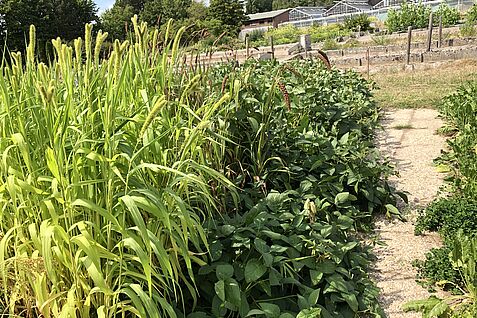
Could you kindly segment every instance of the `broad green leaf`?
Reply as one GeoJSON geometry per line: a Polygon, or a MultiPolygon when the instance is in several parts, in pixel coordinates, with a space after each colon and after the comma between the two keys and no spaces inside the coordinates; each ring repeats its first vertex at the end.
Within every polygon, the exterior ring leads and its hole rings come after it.
{"type": "Polygon", "coordinates": [[[247,283],[253,282],[256,281],[260,278],[266,273],[267,269],[259,260],[255,259],[252,259],[247,262],[245,269],[245,279],[247,283]]]}
{"type": "Polygon", "coordinates": [[[317,318],[321,317],[321,309],[319,308],[312,308],[308,309],[305,309],[299,312],[297,316],[295,317],[300,318],[317,318]]]}
{"type": "Polygon", "coordinates": [[[320,293],[320,289],[315,289],[315,290],[311,292],[308,298],[308,302],[311,306],[315,306],[317,304],[319,297],[320,293]]]}
{"type": "MultiPolygon", "coordinates": [[[[321,280],[323,276],[323,272],[321,271],[314,270],[310,270],[310,275],[311,281],[313,285],[314,286],[318,284],[321,280]]],[[[334,270],[333,271],[334,273],[334,270]]]]}
{"type": "Polygon", "coordinates": [[[400,215],[400,213],[398,209],[393,205],[389,204],[386,204],[385,206],[388,214],[391,215],[400,215]]]}
{"type": "Polygon", "coordinates": [[[355,295],[350,293],[342,293],[341,295],[345,300],[353,311],[356,312],[358,311],[358,306],[359,308],[358,301],[355,295]]]}
{"type": "Polygon", "coordinates": [[[215,283],[214,289],[216,293],[220,300],[225,301],[226,301],[225,287],[225,283],[223,280],[219,280],[219,281],[215,283]]]}
{"type": "Polygon", "coordinates": [[[246,317],[252,317],[258,315],[265,315],[265,312],[261,310],[257,309],[253,309],[249,311],[246,317]]]}
{"type": "Polygon", "coordinates": [[[223,264],[225,265],[217,265],[216,270],[216,275],[219,280],[225,280],[232,277],[234,273],[234,269],[232,265],[228,264],[223,264]]]}
{"type": "Polygon", "coordinates": [[[356,201],[357,199],[356,197],[348,192],[340,192],[342,193],[338,193],[335,197],[335,205],[339,205],[338,206],[344,203],[352,201],[356,201]]]}
{"type": "Polygon", "coordinates": [[[280,308],[278,305],[270,303],[268,303],[262,302],[264,303],[260,303],[259,305],[265,314],[267,318],[278,318],[280,315],[280,308]]]}
{"type": "Polygon", "coordinates": [[[238,307],[240,307],[242,303],[240,286],[238,284],[236,280],[230,278],[225,280],[225,296],[227,301],[238,307]]]}

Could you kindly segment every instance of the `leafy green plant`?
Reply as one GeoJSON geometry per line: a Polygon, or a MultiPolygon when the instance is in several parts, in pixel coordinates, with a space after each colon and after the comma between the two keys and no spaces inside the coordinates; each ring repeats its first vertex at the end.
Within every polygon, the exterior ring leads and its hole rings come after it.
{"type": "Polygon", "coordinates": [[[371,37],[372,41],[377,45],[384,46],[388,45],[391,43],[391,39],[388,36],[384,35],[375,35],[371,37]]]}
{"type": "Polygon", "coordinates": [[[464,289],[461,289],[462,294],[451,296],[445,299],[440,299],[433,296],[428,299],[408,302],[402,307],[406,311],[419,311],[423,313],[423,318],[430,317],[444,318],[449,317],[460,317],[469,318],[474,317],[477,312],[477,274],[476,270],[477,264],[477,238],[470,238],[464,235],[461,231],[457,233],[452,244],[452,250],[449,256],[453,266],[461,275],[464,282],[464,289]]]}
{"type": "Polygon", "coordinates": [[[475,24],[467,22],[460,26],[459,31],[460,29],[460,34],[465,37],[472,37],[476,35],[477,35],[477,32],[475,24]]]}
{"type": "Polygon", "coordinates": [[[474,3],[470,9],[466,11],[465,16],[466,25],[468,23],[471,25],[475,25],[477,22],[477,7],[474,3]]]}
{"type": "Polygon", "coordinates": [[[432,291],[435,291],[436,286],[445,290],[449,290],[455,293],[460,293],[460,290],[463,286],[463,281],[458,271],[453,268],[449,255],[450,255],[451,249],[447,246],[431,249],[426,255],[426,259],[422,261],[415,261],[412,265],[418,268],[418,274],[417,278],[422,285],[432,291]]]}
{"type": "Polygon", "coordinates": [[[322,49],[325,50],[334,50],[339,48],[340,47],[336,40],[332,39],[327,39],[323,42],[322,49]]]}
{"type": "Polygon", "coordinates": [[[368,15],[363,13],[362,14],[354,15],[345,18],[344,25],[345,28],[349,30],[354,32],[361,31],[365,32],[371,29],[370,25],[371,21],[368,15]]]}
{"type": "Polygon", "coordinates": [[[360,269],[367,266],[368,253],[355,240],[346,238],[345,233],[353,229],[353,220],[345,215],[333,215],[331,205],[326,204],[326,200],[301,202],[301,196],[291,191],[283,193],[272,192],[244,215],[226,219],[223,225],[211,225],[211,253],[213,257],[213,264],[199,268],[197,277],[201,282],[200,287],[203,292],[203,306],[208,309],[211,305],[213,317],[227,316],[227,312],[236,312],[242,317],[253,315],[271,317],[288,316],[314,308],[318,311],[317,317],[336,317],[350,314],[354,312],[376,310],[376,304],[369,300],[377,296],[378,290],[360,269]]]}
{"type": "MultiPolygon", "coordinates": [[[[430,6],[426,6],[422,2],[416,3],[402,2],[400,9],[392,9],[388,11],[388,17],[385,22],[390,32],[405,31],[410,25],[414,28],[427,28],[429,21],[429,17],[432,10],[430,6]]],[[[460,18],[460,14],[458,10],[442,2],[434,13],[433,20],[434,25],[438,25],[440,17],[442,17],[442,22],[443,26],[449,26],[457,24],[460,18]]]]}
{"type": "Polygon", "coordinates": [[[444,238],[445,239],[453,239],[457,230],[462,230],[467,235],[472,235],[477,233],[477,219],[474,217],[477,212],[477,203],[461,197],[455,196],[450,198],[444,198],[433,202],[426,208],[424,213],[418,218],[415,229],[416,234],[421,234],[424,230],[433,231],[439,231],[444,238]]]}
{"type": "Polygon", "coordinates": [[[238,106],[236,115],[223,121],[229,123],[230,153],[226,166],[231,172],[233,182],[240,188],[238,208],[219,219],[211,220],[206,228],[211,254],[209,265],[194,269],[200,293],[196,309],[186,313],[191,317],[244,317],[248,315],[272,317],[304,315],[311,310],[321,317],[336,317],[368,313],[383,316],[376,300],[377,290],[367,277],[368,251],[356,238],[356,229],[367,229],[372,213],[397,213],[393,191],[384,180],[393,170],[379,161],[379,155],[372,143],[373,131],[378,122],[379,110],[370,97],[369,84],[355,74],[325,69],[320,61],[303,61],[281,65],[274,63],[246,63],[239,67],[223,65],[210,71],[211,91],[226,91],[241,86],[234,101],[238,106]]]}

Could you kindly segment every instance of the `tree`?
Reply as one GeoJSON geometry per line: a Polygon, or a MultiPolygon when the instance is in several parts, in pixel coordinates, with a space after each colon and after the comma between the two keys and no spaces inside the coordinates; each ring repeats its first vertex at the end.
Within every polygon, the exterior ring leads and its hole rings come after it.
{"type": "Polygon", "coordinates": [[[180,20],[186,19],[188,15],[187,10],[191,4],[192,0],[150,0],[145,3],[143,10],[140,14],[141,19],[151,25],[157,25],[159,21],[167,22],[169,19],[180,20]]]}
{"type": "Polygon", "coordinates": [[[129,5],[123,7],[119,5],[115,4],[112,8],[105,11],[101,16],[101,26],[102,30],[109,33],[110,38],[124,40],[126,37],[131,25],[131,19],[136,12],[135,12],[133,7],[129,5]]]}
{"type": "Polygon", "coordinates": [[[148,0],[116,0],[116,1],[114,5],[122,8],[131,7],[134,13],[134,14],[138,14],[143,10],[145,5],[148,0]]]}
{"type": "Polygon", "coordinates": [[[271,11],[272,9],[273,0],[249,0],[246,6],[246,10],[248,14],[271,11]]]}
{"type": "Polygon", "coordinates": [[[1,25],[4,30],[4,35],[6,39],[9,50],[22,50],[25,48],[26,38],[28,34],[30,25],[33,24],[37,27],[37,38],[40,48],[44,46],[43,44],[58,36],[67,41],[70,41],[84,33],[84,25],[96,19],[96,15],[97,9],[92,0],[2,0],[0,3],[0,14],[2,21],[1,25]]]}
{"type": "Polygon", "coordinates": [[[246,19],[243,9],[242,5],[236,0],[212,0],[210,4],[209,10],[211,18],[222,22],[223,30],[233,35],[238,35],[240,28],[243,24],[246,19]]]}
{"type": "Polygon", "coordinates": [[[84,35],[84,28],[85,24],[99,19],[96,15],[97,10],[96,6],[92,0],[56,0],[55,6],[54,27],[56,28],[55,33],[59,35],[64,39],[69,41],[84,35]]]}

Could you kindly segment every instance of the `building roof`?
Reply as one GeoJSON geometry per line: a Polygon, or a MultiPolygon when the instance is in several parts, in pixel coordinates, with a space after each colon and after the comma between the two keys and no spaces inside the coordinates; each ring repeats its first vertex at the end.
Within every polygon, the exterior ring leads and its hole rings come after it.
{"type": "Polygon", "coordinates": [[[334,8],[340,5],[343,5],[351,7],[355,9],[360,12],[362,12],[367,11],[372,9],[372,6],[368,4],[367,0],[343,0],[336,3],[326,11],[329,15],[331,11],[332,12],[334,8]]]}
{"type": "Polygon", "coordinates": [[[271,19],[276,17],[284,13],[289,11],[291,9],[280,9],[282,10],[277,10],[266,12],[251,14],[248,15],[249,21],[252,20],[271,19]]]}
{"type": "Polygon", "coordinates": [[[313,15],[314,14],[318,14],[323,12],[327,10],[326,9],[325,7],[307,7],[304,6],[300,7],[296,7],[291,10],[297,10],[307,14],[313,15]]]}

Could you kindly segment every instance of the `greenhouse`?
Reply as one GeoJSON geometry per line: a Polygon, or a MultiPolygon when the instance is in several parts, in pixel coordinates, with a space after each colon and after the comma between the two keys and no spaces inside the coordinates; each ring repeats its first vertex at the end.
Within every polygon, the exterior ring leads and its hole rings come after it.
{"type": "Polygon", "coordinates": [[[306,20],[315,19],[323,17],[326,11],[327,10],[323,7],[297,7],[293,9],[292,9],[289,14],[289,20],[292,21],[306,20]]]}
{"type": "Polygon", "coordinates": [[[372,6],[369,5],[367,1],[355,1],[343,0],[338,2],[326,11],[326,15],[338,15],[342,14],[363,13],[372,10],[372,6]]]}

